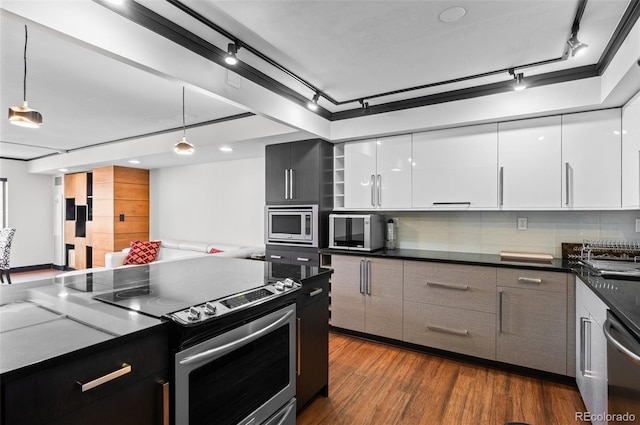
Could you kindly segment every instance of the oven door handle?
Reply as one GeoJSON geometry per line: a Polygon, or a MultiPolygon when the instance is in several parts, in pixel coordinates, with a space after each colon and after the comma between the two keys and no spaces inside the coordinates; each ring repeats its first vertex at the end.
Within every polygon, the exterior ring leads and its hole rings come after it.
{"type": "Polygon", "coordinates": [[[273,329],[278,327],[289,319],[295,312],[293,311],[289,311],[272,323],[250,334],[232,342],[226,344],[185,358],[179,361],[180,365],[187,365],[213,357],[219,357],[241,346],[251,342],[259,338],[263,335],[270,332],[273,329]]]}
{"type": "Polygon", "coordinates": [[[603,327],[604,334],[608,342],[619,352],[629,358],[629,360],[639,366],[640,366],[640,354],[634,352],[626,347],[612,336],[611,332],[611,328],[615,328],[619,332],[628,335],[629,340],[633,338],[618,322],[610,318],[605,320],[603,327]]]}

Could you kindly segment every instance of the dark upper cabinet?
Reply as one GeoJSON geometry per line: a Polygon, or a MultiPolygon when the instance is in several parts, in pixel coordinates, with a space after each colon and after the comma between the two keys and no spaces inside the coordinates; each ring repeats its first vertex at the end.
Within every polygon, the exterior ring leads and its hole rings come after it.
{"type": "Polygon", "coordinates": [[[303,141],[272,145],[266,146],[265,156],[266,160],[266,204],[320,204],[331,202],[332,196],[332,145],[328,142],[320,140],[303,141]]]}

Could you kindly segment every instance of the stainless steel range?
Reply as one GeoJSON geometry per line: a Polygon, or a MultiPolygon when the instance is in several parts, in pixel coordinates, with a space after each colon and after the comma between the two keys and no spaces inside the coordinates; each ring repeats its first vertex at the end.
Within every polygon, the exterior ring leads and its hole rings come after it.
{"type": "Polygon", "coordinates": [[[97,300],[170,321],[173,352],[173,377],[174,425],[211,424],[224,425],[295,424],[296,404],[296,296],[302,284],[290,278],[273,278],[267,271],[271,264],[257,261],[204,257],[115,270],[113,281],[123,286],[95,296],[97,300]]]}

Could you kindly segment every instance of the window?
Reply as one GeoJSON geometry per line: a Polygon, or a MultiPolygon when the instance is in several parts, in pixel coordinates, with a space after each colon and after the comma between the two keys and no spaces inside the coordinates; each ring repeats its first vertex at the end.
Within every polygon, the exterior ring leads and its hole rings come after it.
{"type": "Polygon", "coordinates": [[[0,227],[5,228],[3,227],[8,227],[7,208],[8,199],[7,192],[7,179],[0,177],[0,227]]]}

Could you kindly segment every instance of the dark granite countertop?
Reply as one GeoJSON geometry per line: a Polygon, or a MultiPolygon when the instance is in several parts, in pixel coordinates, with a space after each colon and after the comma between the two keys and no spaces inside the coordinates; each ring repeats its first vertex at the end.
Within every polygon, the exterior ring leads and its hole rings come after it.
{"type": "Polygon", "coordinates": [[[640,280],[616,279],[603,278],[590,269],[579,264],[574,260],[553,259],[547,262],[517,261],[505,261],[499,255],[406,249],[382,250],[372,252],[349,250],[321,249],[322,254],[335,254],[395,259],[423,261],[458,264],[489,266],[563,272],[575,274],[592,289],[632,332],[640,339],[640,280]]]}
{"type": "MultiPolygon", "coordinates": [[[[174,279],[182,284],[180,276],[210,276],[221,275],[232,285],[233,275],[246,276],[245,269],[257,270],[259,278],[280,280],[289,277],[300,281],[326,273],[332,273],[332,270],[314,267],[277,264],[253,260],[215,259],[208,266],[206,259],[186,259],[128,268],[92,271],[36,281],[0,286],[0,374],[5,378],[16,373],[29,373],[56,359],[101,344],[117,343],[116,338],[135,337],[135,333],[148,331],[166,324],[165,320],[156,318],[99,301],[92,297],[111,291],[139,285],[151,276],[160,274],[167,279],[174,279]]],[[[259,280],[255,286],[264,284],[259,280]]],[[[186,284],[184,290],[190,290],[186,284]]]]}

